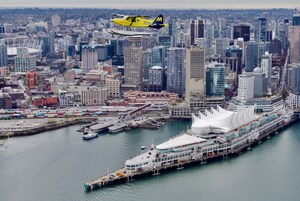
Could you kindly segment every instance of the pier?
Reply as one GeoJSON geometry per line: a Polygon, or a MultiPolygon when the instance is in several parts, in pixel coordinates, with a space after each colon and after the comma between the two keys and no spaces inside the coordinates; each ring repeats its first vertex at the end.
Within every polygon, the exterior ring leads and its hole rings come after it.
{"type": "Polygon", "coordinates": [[[14,137],[25,136],[37,134],[44,132],[66,127],[73,125],[87,123],[89,123],[95,120],[97,118],[84,118],[80,117],[82,118],[74,118],[58,119],[45,122],[38,123],[34,123],[24,122],[23,121],[19,122],[15,122],[15,127],[13,122],[11,127],[7,127],[6,129],[1,131],[0,136],[0,140],[1,138],[14,137]]]}
{"type": "Polygon", "coordinates": [[[280,124],[273,128],[269,129],[264,132],[260,134],[258,138],[254,140],[249,140],[245,143],[233,148],[225,149],[224,151],[218,152],[216,151],[205,153],[202,157],[194,158],[184,161],[179,161],[176,163],[167,163],[159,167],[155,167],[151,169],[137,171],[133,172],[129,171],[124,168],[117,170],[101,177],[91,181],[84,184],[84,188],[86,191],[90,191],[109,186],[121,183],[129,182],[139,178],[154,176],[170,171],[176,170],[180,170],[186,167],[197,165],[202,165],[212,161],[219,160],[224,160],[230,157],[237,156],[241,154],[245,151],[251,150],[251,149],[259,144],[264,140],[267,139],[273,135],[278,134],[278,131],[283,130],[285,127],[298,120],[298,119],[295,115],[288,123],[280,124]]]}

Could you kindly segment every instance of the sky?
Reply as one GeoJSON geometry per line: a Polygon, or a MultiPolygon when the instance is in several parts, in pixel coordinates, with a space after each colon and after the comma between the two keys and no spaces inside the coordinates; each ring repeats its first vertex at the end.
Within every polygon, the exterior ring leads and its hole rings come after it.
{"type": "Polygon", "coordinates": [[[291,8],[300,7],[300,0],[146,0],[104,0],[0,0],[0,7],[36,7],[75,8],[81,7],[86,8],[107,8],[130,9],[144,8],[155,9],[188,9],[192,8],[197,9],[212,9],[229,8],[233,9],[262,8],[291,8]]]}

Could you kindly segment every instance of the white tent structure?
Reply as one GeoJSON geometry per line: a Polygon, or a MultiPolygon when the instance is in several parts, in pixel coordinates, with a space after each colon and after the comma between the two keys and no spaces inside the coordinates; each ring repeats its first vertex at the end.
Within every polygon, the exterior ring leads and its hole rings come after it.
{"type": "Polygon", "coordinates": [[[235,112],[231,111],[227,111],[219,106],[218,105],[217,110],[213,108],[212,107],[211,112],[205,109],[205,115],[200,112],[199,111],[199,116],[193,115],[192,114],[193,123],[191,128],[191,132],[195,134],[221,133],[226,133],[249,123],[256,119],[256,116],[254,112],[255,105],[252,106],[244,110],[235,112]]]}

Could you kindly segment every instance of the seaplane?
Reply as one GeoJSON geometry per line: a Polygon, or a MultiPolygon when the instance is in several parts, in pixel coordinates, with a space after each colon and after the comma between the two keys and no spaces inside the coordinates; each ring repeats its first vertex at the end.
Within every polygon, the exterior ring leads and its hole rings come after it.
{"type": "MultiPolygon", "coordinates": [[[[132,28],[143,28],[160,29],[164,27],[168,27],[168,24],[164,24],[163,19],[163,15],[160,15],[153,20],[154,19],[150,19],[149,20],[150,16],[142,15],[131,15],[113,14],[112,17],[111,22],[113,22],[115,26],[116,25],[132,28]]],[[[150,33],[146,32],[141,32],[122,30],[112,29],[108,29],[107,32],[113,34],[125,36],[141,36],[150,35],[150,33]]]]}

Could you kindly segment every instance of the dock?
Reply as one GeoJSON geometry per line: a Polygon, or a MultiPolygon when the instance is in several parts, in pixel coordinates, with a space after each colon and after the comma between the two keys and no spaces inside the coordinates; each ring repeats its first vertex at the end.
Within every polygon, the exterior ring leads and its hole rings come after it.
{"type": "Polygon", "coordinates": [[[110,127],[114,125],[114,122],[110,121],[112,122],[106,122],[102,123],[102,122],[91,126],[90,129],[92,132],[96,132],[98,133],[103,131],[107,131],[109,128],[110,127]]]}
{"type": "Polygon", "coordinates": [[[277,132],[285,128],[285,127],[298,120],[298,118],[293,118],[292,120],[284,124],[278,126],[272,129],[267,130],[259,136],[257,140],[250,141],[237,147],[221,152],[210,152],[206,155],[203,155],[201,158],[191,159],[187,161],[180,161],[177,163],[166,164],[162,166],[158,167],[154,167],[151,169],[136,171],[134,172],[128,171],[124,168],[119,169],[101,177],[91,181],[84,184],[84,189],[87,191],[91,191],[105,187],[113,185],[132,181],[136,179],[145,177],[154,176],[164,173],[169,171],[180,170],[186,167],[197,165],[202,165],[206,164],[211,161],[224,160],[230,157],[234,156],[238,156],[242,153],[247,151],[251,151],[253,147],[258,145],[264,140],[273,135],[277,135],[277,132]]]}
{"type": "Polygon", "coordinates": [[[125,123],[118,123],[114,125],[109,127],[110,128],[108,128],[110,133],[116,133],[122,131],[123,131],[127,124],[125,123]]]}

